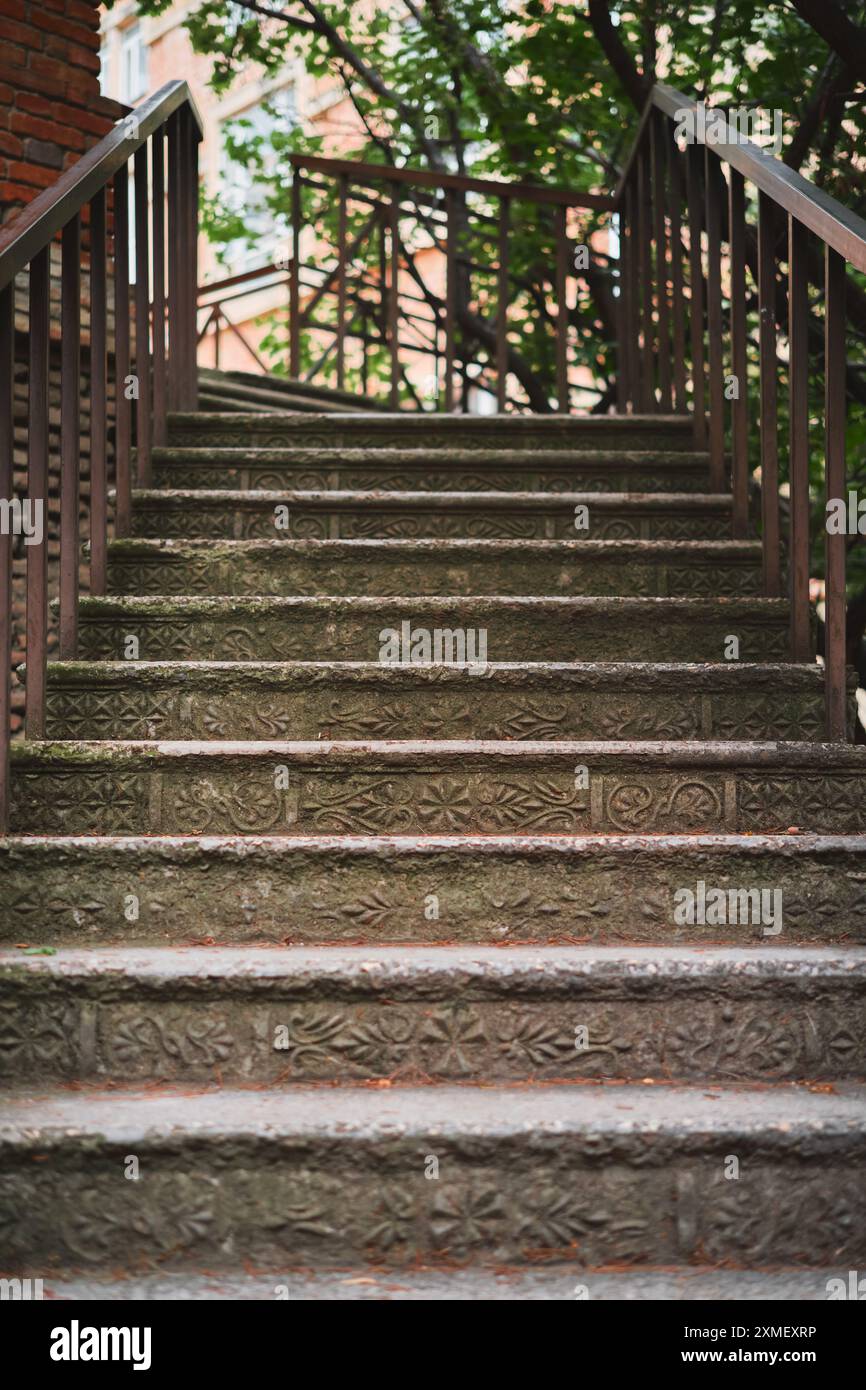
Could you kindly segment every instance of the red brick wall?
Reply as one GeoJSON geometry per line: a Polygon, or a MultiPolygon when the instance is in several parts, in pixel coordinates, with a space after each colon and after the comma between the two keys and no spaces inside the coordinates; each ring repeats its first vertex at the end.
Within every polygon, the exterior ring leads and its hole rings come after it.
{"type": "Polygon", "coordinates": [[[57,175],[108,132],[125,108],[99,95],[99,10],[87,0],[0,0],[0,223],[8,220],[44,187],[56,181],[57,175]]]}

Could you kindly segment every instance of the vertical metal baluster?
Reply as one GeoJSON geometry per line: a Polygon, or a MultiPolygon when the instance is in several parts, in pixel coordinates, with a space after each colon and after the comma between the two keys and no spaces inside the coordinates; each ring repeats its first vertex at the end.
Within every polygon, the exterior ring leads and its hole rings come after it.
{"type": "Polygon", "coordinates": [[[619,254],[617,272],[616,328],[617,340],[616,363],[616,375],[617,409],[618,413],[626,413],[630,395],[629,370],[630,365],[627,344],[626,282],[627,278],[628,242],[625,208],[625,197],[620,200],[618,211],[618,242],[619,254]]]}
{"type": "Polygon", "coordinates": [[[637,183],[633,176],[628,182],[625,191],[629,250],[628,255],[626,292],[627,334],[627,353],[629,360],[630,403],[633,412],[639,411],[641,398],[641,378],[639,297],[639,253],[637,199],[637,183]]]}
{"type": "Polygon", "coordinates": [[[399,382],[400,378],[399,345],[399,206],[400,189],[398,184],[392,183],[389,187],[390,196],[389,219],[390,260],[391,260],[388,306],[388,336],[390,347],[391,376],[390,385],[390,409],[397,410],[399,403],[399,382]]]}
{"type": "Polygon", "coordinates": [[[36,739],[44,737],[47,623],[48,469],[50,297],[50,271],[49,246],[34,255],[30,268],[29,321],[28,480],[28,499],[33,520],[41,514],[43,522],[41,539],[26,547],[27,565],[26,652],[27,666],[25,713],[27,738],[36,739]]]}
{"type": "Polygon", "coordinates": [[[160,128],[152,138],[152,213],[153,235],[153,428],[152,439],[154,444],[160,446],[166,443],[167,384],[166,363],[165,233],[165,155],[164,132],[160,128]]]}
{"type": "Polygon", "coordinates": [[[793,661],[804,662],[811,660],[809,577],[810,573],[808,390],[808,347],[807,232],[804,226],[789,215],[789,386],[790,456],[789,461],[790,499],[789,583],[791,607],[791,656],[793,661]]]}
{"type": "Polygon", "coordinates": [[[152,404],[151,383],[149,267],[149,226],[148,149],[146,143],[136,150],[134,159],[135,255],[136,270],[135,293],[135,370],[138,393],[136,412],[136,477],[138,487],[148,487],[150,483],[151,415],[152,404]]]}
{"type": "MultiPolygon", "coordinates": [[[[825,245],[825,468],[827,500],[842,499],[847,511],[845,451],[846,417],[846,344],[845,321],[846,269],[843,257],[825,245]]],[[[825,681],[827,738],[843,742],[847,737],[846,588],[846,535],[844,530],[832,535],[828,529],[826,536],[825,583],[825,681]]]]}
{"type": "Polygon", "coordinates": [[[672,388],[670,314],[668,288],[667,243],[666,215],[668,196],[666,184],[664,124],[667,118],[660,112],[655,112],[649,128],[653,169],[658,335],[658,356],[660,411],[670,413],[672,409],[672,388]]]}
{"type": "Polygon", "coordinates": [[[179,305],[183,322],[182,399],[181,410],[196,410],[199,403],[199,369],[197,365],[197,351],[199,347],[199,247],[199,130],[188,106],[183,106],[179,112],[181,116],[181,211],[181,283],[179,287],[179,305]]]}
{"type": "Polygon", "coordinates": [[[198,178],[199,134],[197,126],[189,107],[183,107],[182,111],[183,121],[182,128],[186,133],[186,153],[188,176],[186,181],[188,230],[187,253],[184,271],[187,290],[184,300],[189,348],[187,361],[186,410],[195,411],[198,405],[198,378],[197,357],[198,255],[199,182],[198,178]]]}
{"type": "Polygon", "coordinates": [[[379,296],[378,313],[375,321],[378,327],[382,343],[387,344],[388,318],[388,261],[387,228],[388,214],[387,205],[383,202],[379,204],[376,223],[378,230],[379,286],[379,296]]]}
{"type": "Polygon", "coordinates": [[[777,341],[775,311],[776,270],[775,259],[775,207],[770,197],[762,192],[759,196],[758,245],[760,390],[760,443],[763,585],[764,594],[773,597],[781,596],[780,512],[779,499],[777,383],[777,341]]]}
{"type": "Polygon", "coordinates": [[[124,165],[114,177],[113,217],[114,221],[114,264],[115,316],[114,354],[115,368],[115,483],[116,491],[115,536],[122,537],[129,535],[131,511],[131,402],[127,394],[127,380],[130,374],[130,328],[128,167],[124,165]]]}
{"type": "Polygon", "coordinates": [[[745,257],[745,193],[743,176],[731,167],[729,174],[729,216],[731,368],[737,384],[737,394],[732,403],[732,473],[733,537],[744,538],[748,530],[749,492],[747,347],[745,257]]]}
{"type": "Polygon", "coordinates": [[[655,412],[657,405],[655,393],[655,364],[653,310],[651,219],[651,203],[652,197],[649,152],[645,136],[643,145],[637,154],[638,174],[638,236],[640,251],[640,285],[642,301],[642,332],[641,409],[646,412],[655,412]]]}
{"type": "Polygon", "coordinates": [[[446,191],[446,215],[447,219],[446,242],[446,301],[445,324],[445,409],[448,413],[454,409],[454,391],[453,380],[455,353],[456,262],[456,219],[454,193],[449,187],[446,191]]]}
{"type": "Polygon", "coordinates": [[[107,498],[106,442],[107,430],[107,358],[106,239],[106,192],[103,187],[90,201],[90,386],[91,407],[90,428],[90,591],[92,595],[103,595],[106,590],[107,498]]]}
{"type": "MultiPolygon", "coordinates": [[[[0,779],[0,836],[9,832],[10,774],[9,751],[11,728],[12,571],[12,542],[11,527],[0,532],[0,779]]],[[[14,481],[14,366],[15,344],[14,317],[14,280],[0,291],[0,498],[12,502],[14,481]]]]}
{"type": "Polygon", "coordinates": [[[60,534],[59,651],[61,660],[74,660],[77,653],[77,634],[80,546],[79,517],[80,487],[80,312],[81,306],[80,263],[80,215],[76,214],[62,230],[61,315],[60,534]]]}
{"type": "Polygon", "coordinates": [[[302,174],[300,168],[296,166],[293,175],[291,196],[292,246],[293,259],[290,286],[290,375],[294,380],[300,377],[300,271],[301,267],[300,244],[302,217],[301,190],[302,174]]]}
{"type": "Polygon", "coordinates": [[[696,450],[703,450],[707,443],[706,400],[706,369],[704,323],[704,284],[701,241],[702,231],[702,198],[703,154],[700,146],[690,145],[687,149],[687,181],[689,248],[690,310],[690,336],[693,371],[693,442],[696,450]]]}
{"type": "Polygon", "coordinates": [[[347,207],[348,185],[348,178],[346,174],[340,174],[338,178],[339,194],[338,239],[338,296],[336,364],[338,389],[344,389],[345,381],[345,343],[346,321],[347,287],[346,277],[347,223],[348,211],[347,207]]]}
{"type": "Polygon", "coordinates": [[[707,282],[709,373],[709,424],[710,486],[714,492],[726,491],[725,462],[725,420],[721,259],[721,172],[716,156],[706,149],[707,282]]]}
{"type": "Polygon", "coordinates": [[[556,263],[556,304],[557,308],[556,331],[556,362],[557,408],[560,413],[569,414],[568,350],[567,263],[568,249],[566,211],[565,206],[558,206],[555,211],[556,263]]]}
{"type": "Polygon", "coordinates": [[[178,261],[178,410],[186,411],[190,410],[189,391],[189,360],[196,349],[197,325],[191,327],[188,309],[189,297],[190,217],[189,212],[190,200],[189,130],[185,112],[182,107],[178,114],[178,261]]]}
{"type": "Polygon", "coordinates": [[[497,409],[501,413],[505,411],[506,398],[508,351],[507,339],[508,323],[510,200],[507,196],[500,199],[498,227],[497,317],[496,326],[497,409]]]}
{"type": "Polygon", "coordinates": [[[170,412],[178,410],[182,392],[180,383],[182,355],[182,319],[180,298],[181,210],[182,198],[180,186],[181,171],[180,134],[180,115],[176,111],[169,119],[167,125],[168,165],[168,207],[167,211],[168,243],[168,348],[167,401],[170,412]]]}
{"type": "Polygon", "coordinates": [[[682,210],[684,198],[682,171],[682,157],[674,137],[672,125],[665,119],[665,132],[667,139],[667,161],[670,178],[670,197],[669,201],[672,285],[672,311],[674,352],[673,359],[673,403],[676,413],[685,414],[687,409],[685,335],[685,313],[683,263],[684,248],[682,238],[682,210]]]}

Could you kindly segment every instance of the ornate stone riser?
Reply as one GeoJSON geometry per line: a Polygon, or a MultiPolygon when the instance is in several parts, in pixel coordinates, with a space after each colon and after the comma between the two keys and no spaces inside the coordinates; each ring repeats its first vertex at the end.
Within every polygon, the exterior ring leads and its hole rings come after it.
{"type": "Polygon", "coordinates": [[[10,1084],[178,1082],[277,1086],[316,1081],[348,1082],[387,1077],[394,1081],[655,1080],[734,1082],[861,1079],[866,1072],[866,952],[848,969],[842,957],[806,953],[781,968],[757,949],[747,976],[742,967],[684,952],[678,959],[600,961],[588,955],[552,959],[522,950],[477,952],[473,967],[454,959],[454,951],[362,960],[364,951],[296,965],[296,952],[223,952],[212,948],[186,953],[183,971],[165,971],[131,954],[80,957],[56,978],[36,960],[0,960],[0,1080],[10,1084]]]}
{"type": "Polygon", "coordinates": [[[687,739],[822,740],[826,735],[823,691],[787,692],[782,673],[776,692],[750,689],[745,678],[740,690],[692,691],[687,677],[680,677],[680,693],[647,689],[641,694],[634,680],[589,692],[552,684],[539,691],[529,679],[523,691],[515,682],[504,687],[487,678],[468,678],[451,688],[442,682],[420,680],[412,690],[406,680],[355,681],[337,674],[313,688],[234,676],[231,684],[215,672],[194,682],[182,674],[173,682],[130,670],[125,684],[52,683],[47,700],[47,737],[65,739],[413,739],[687,739]]]}
{"type": "Polygon", "coordinates": [[[225,942],[319,943],[549,942],[736,945],[866,942],[866,838],[816,841],[807,837],[659,840],[625,837],[575,840],[556,836],[508,841],[242,838],[223,841],[163,840],[4,841],[0,846],[0,939],[6,943],[173,945],[209,935],[225,942]],[[759,925],[732,923],[700,927],[676,921],[674,892],[701,880],[710,885],[782,892],[783,931],[768,939],[759,925]]]}
{"type": "Polygon", "coordinates": [[[691,463],[688,456],[666,455],[647,463],[616,456],[608,462],[595,459],[569,461],[567,466],[548,455],[543,465],[527,458],[509,463],[500,450],[477,461],[466,455],[463,461],[450,454],[432,461],[428,453],[407,462],[405,452],[388,461],[379,452],[346,450],[324,459],[319,451],[271,451],[271,456],[257,457],[248,449],[224,450],[214,448],[206,451],[154,449],[154,486],[170,488],[226,489],[394,491],[508,492],[537,491],[560,493],[578,490],[600,492],[707,492],[708,468],[704,457],[691,463]]]}
{"type": "Polygon", "coordinates": [[[813,760],[787,765],[785,759],[744,756],[706,760],[692,753],[669,764],[665,753],[642,760],[619,745],[573,744],[568,752],[553,744],[547,754],[531,751],[544,745],[519,743],[510,754],[441,753],[432,745],[410,745],[386,758],[360,744],[357,753],[327,750],[327,745],[306,745],[322,752],[298,755],[290,745],[251,745],[240,755],[217,743],[210,758],[175,744],[173,754],[163,745],[145,753],[106,755],[72,743],[47,745],[38,758],[26,752],[13,763],[11,827],[13,833],[84,834],[513,834],[781,832],[791,828],[822,833],[866,832],[866,801],[862,796],[863,758],[833,761],[826,757],[828,745],[799,745],[816,749],[813,760]]]}
{"type": "Polygon", "coordinates": [[[28,1265],[47,1273],[54,1267],[232,1268],[249,1259],[261,1267],[334,1266],[371,1259],[396,1267],[417,1260],[531,1262],[569,1258],[587,1264],[727,1264],[757,1268],[786,1264],[859,1268],[866,1254],[866,1189],[859,1171],[860,1141],[849,1101],[837,1100],[817,1117],[811,1095],[791,1091],[709,1101],[699,1091],[618,1087],[605,1098],[593,1087],[475,1092],[451,1087],[340,1095],[323,1088],[293,1094],[220,1092],[196,1097],[76,1097],[42,1106],[58,1128],[33,1135],[30,1102],[18,1123],[6,1121],[0,1196],[6,1272],[28,1265]],[[138,1180],[128,1179],[131,1155],[138,1161],[138,1180]]]}
{"type": "Polygon", "coordinates": [[[510,417],[501,421],[479,417],[450,417],[432,414],[417,418],[303,413],[297,415],[206,413],[174,416],[169,420],[168,446],[256,448],[373,449],[475,450],[479,449],[558,450],[584,449],[688,451],[693,448],[691,426],[685,421],[681,427],[659,418],[628,419],[597,418],[543,419],[537,416],[510,417]]]}
{"type": "Polygon", "coordinates": [[[785,661],[789,648],[787,606],[781,600],[701,602],[688,608],[642,602],[524,603],[478,599],[469,604],[437,603],[413,596],[412,589],[404,599],[360,601],[306,598],[295,603],[249,602],[199,604],[177,600],[130,603],[84,600],[81,607],[80,650],[81,658],[125,659],[129,635],[137,636],[141,660],[299,660],[378,661],[381,645],[379,633],[387,627],[399,630],[404,619],[428,630],[486,628],[488,661],[654,661],[717,662],[724,661],[728,637],[738,636],[741,662],[785,661]]]}
{"type": "MultiPolygon", "coordinates": [[[[138,503],[133,510],[133,536],[142,538],[293,539],[576,539],[574,504],[558,509],[451,508],[444,506],[393,508],[295,504],[289,496],[284,504],[275,492],[270,500],[242,505],[213,505],[196,498],[194,512],[188,501],[165,503],[138,503]]],[[[586,500],[587,514],[579,536],[597,540],[725,540],[731,537],[731,515],[718,509],[655,509],[598,507],[586,500]]]]}
{"type": "Polygon", "coordinates": [[[699,542],[551,542],[465,541],[438,542],[280,540],[276,541],[166,543],[139,541],[111,543],[109,563],[109,589],[111,593],[135,595],[421,595],[512,595],[663,596],[704,597],[758,595],[761,591],[760,551],[751,543],[699,542]]]}

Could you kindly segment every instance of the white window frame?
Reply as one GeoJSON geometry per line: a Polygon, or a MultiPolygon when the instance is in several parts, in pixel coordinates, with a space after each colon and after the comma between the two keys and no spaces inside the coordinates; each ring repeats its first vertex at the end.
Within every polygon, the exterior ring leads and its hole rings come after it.
{"type": "Polygon", "coordinates": [[[119,99],[128,104],[137,100],[146,93],[148,84],[148,50],[143,38],[142,26],[138,23],[134,23],[121,32],[120,43],[120,84],[119,99]]]}

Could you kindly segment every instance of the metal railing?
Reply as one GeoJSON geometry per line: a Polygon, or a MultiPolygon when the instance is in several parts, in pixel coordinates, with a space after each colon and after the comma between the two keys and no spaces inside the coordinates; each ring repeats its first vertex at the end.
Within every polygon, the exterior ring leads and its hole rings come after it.
{"type": "Polygon", "coordinates": [[[221,364],[221,340],[224,331],[228,331],[255,362],[260,372],[267,373],[269,368],[237,323],[228,317],[224,306],[249,296],[276,290],[284,290],[287,301],[293,267],[267,263],[250,270],[216,280],[210,280],[199,285],[197,293],[197,308],[199,312],[206,311],[204,319],[197,328],[197,345],[207,339],[212,342],[214,357],[213,366],[218,369],[221,364]]]}
{"type": "Polygon", "coordinates": [[[548,277],[542,282],[540,311],[549,316],[555,366],[551,390],[537,383],[529,409],[570,411],[568,282],[585,278],[572,260],[567,218],[572,209],[602,212],[614,208],[610,196],[542,185],[513,183],[299,154],[289,156],[294,170],[291,194],[292,254],[301,271],[290,280],[288,363],[291,378],[311,377],[333,356],[338,390],[346,386],[347,346],[353,341],[362,345],[361,386],[366,389],[366,351],[370,345],[383,348],[388,360],[387,391],[390,408],[397,409],[403,395],[421,406],[405,367],[413,356],[433,360],[434,407],[452,411],[458,403],[459,377],[465,406],[469,370],[478,373],[473,380],[495,398],[499,411],[506,407],[509,377],[523,370],[519,351],[509,339],[509,302],[514,286],[509,269],[509,243],[516,230],[513,220],[514,205],[526,205],[537,220],[547,219],[553,251],[548,277]],[[322,247],[322,218],[314,226],[319,261],[328,264],[302,304],[304,264],[300,252],[304,230],[303,199],[305,190],[317,190],[336,211],[336,236],[325,252],[322,247]],[[423,274],[406,238],[410,229],[420,230],[422,247],[439,253],[435,258],[444,269],[444,285],[423,274]],[[330,340],[312,370],[302,368],[302,335],[317,327],[330,340]],[[474,271],[495,275],[495,288],[484,296],[488,314],[482,314],[470,288],[474,271]],[[336,301],[332,323],[311,323],[311,314],[328,294],[336,301]],[[473,262],[470,242],[485,246],[484,264],[473,262]],[[349,204],[361,210],[350,236],[349,204]],[[372,249],[377,263],[372,275],[364,258],[372,249]]]}
{"type": "MultiPolygon", "coordinates": [[[[787,559],[791,660],[811,661],[809,429],[810,336],[809,284],[821,283],[823,294],[824,449],[826,499],[844,498],[846,470],[846,267],[866,272],[866,222],[768,153],[714,111],[712,143],[706,142],[697,104],[673,88],[658,83],[652,90],[613,201],[620,220],[619,373],[620,408],[650,412],[685,411],[690,399],[695,448],[709,448],[711,488],[733,493],[733,537],[745,536],[749,522],[750,444],[754,441],[760,468],[764,594],[776,597],[783,593],[783,558],[787,559]],[[779,339],[786,337],[789,400],[788,503],[789,526],[785,558],[781,536],[778,433],[779,339]],[[747,387],[747,267],[757,287],[759,406],[756,432],[747,387]],[[696,138],[681,151],[673,131],[687,117],[696,138]],[[748,189],[757,203],[757,227],[747,220],[748,189]],[[727,471],[726,414],[730,402],[730,478],[727,471]],[[726,329],[723,312],[723,279],[727,285],[730,310],[726,329]],[[738,388],[728,403],[726,369],[738,388]],[[783,216],[788,234],[780,249],[777,236],[783,216]]],[[[825,558],[825,665],[827,733],[833,741],[847,738],[846,641],[846,536],[827,530],[825,558]]]]}
{"type": "MultiPolygon", "coordinates": [[[[49,487],[49,351],[52,337],[50,250],[55,237],[61,238],[60,377],[60,521],[59,652],[61,659],[75,659],[78,639],[81,382],[82,232],[89,239],[90,393],[90,587],[94,595],[106,592],[109,461],[109,365],[113,372],[115,415],[112,463],[116,490],[114,534],[127,535],[130,521],[131,457],[134,430],[138,486],[149,485],[151,445],[165,443],[167,410],[194,409],[197,403],[196,324],[199,117],[186,82],[171,82],[128,114],[99,143],[39,195],[0,234],[0,498],[13,499],[16,276],[27,271],[27,502],[47,518],[49,487]],[[134,297],[131,305],[129,190],[129,160],[134,161],[134,297]],[[113,336],[109,345],[109,291],[113,284],[113,336]]],[[[44,525],[40,538],[27,546],[25,726],[30,739],[44,736],[48,626],[48,539],[44,525]]],[[[9,525],[0,537],[0,760],[0,833],[8,826],[12,580],[12,538],[9,525]]]]}

